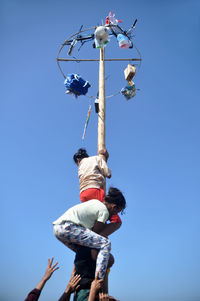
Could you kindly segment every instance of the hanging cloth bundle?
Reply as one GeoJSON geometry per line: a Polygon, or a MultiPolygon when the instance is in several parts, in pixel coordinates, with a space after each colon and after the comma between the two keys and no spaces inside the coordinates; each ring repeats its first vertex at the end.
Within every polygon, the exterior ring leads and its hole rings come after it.
{"type": "Polygon", "coordinates": [[[83,137],[82,135],[82,140],[84,140],[86,134],[86,130],[88,125],[91,113],[91,107],[92,107],[90,103],[89,108],[89,110],[88,111],[86,120],[84,128],[83,137]]]}
{"type": "Polygon", "coordinates": [[[128,85],[121,89],[121,94],[124,95],[127,100],[128,100],[134,97],[136,93],[136,90],[134,82],[132,80],[135,75],[136,71],[136,69],[134,65],[128,64],[127,68],[124,71],[125,79],[127,80],[128,84],[128,85]]]}
{"type": "Polygon", "coordinates": [[[64,82],[64,84],[67,89],[66,94],[74,94],[76,98],[77,97],[80,95],[84,95],[88,92],[88,88],[91,87],[91,86],[88,81],[87,81],[82,78],[77,74],[68,74],[64,82]]]}
{"type": "Polygon", "coordinates": [[[135,83],[134,85],[133,81],[131,85],[129,84],[125,87],[121,89],[121,94],[124,95],[127,100],[128,100],[134,97],[136,93],[135,83]]]}

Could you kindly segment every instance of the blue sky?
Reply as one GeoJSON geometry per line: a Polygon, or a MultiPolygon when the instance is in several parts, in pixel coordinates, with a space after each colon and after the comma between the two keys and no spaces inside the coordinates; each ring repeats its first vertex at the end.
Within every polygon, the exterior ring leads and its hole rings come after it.
{"type": "MultiPolygon", "coordinates": [[[[67,37],[76,32],[83,23],[85,28],[100,24],[113,9],[117,18],[122,19],[122,26],[127,30],[137,17],[134,41],[142,55],[143,62],[140,70],[135,79],[136,87],[140,89],[134,99],[127,101],[121,94],[106,101],[106,145],[110,153],[109,166],[112,170],[113,177],[106,183],[122,189],[128,204],[121,229],[111,236],[112,252],[115,257],[115,264],[110,274],[110,294],[123,301],[198,301],[200,297],[199,281],[200,277],[199,210],[200,149],[199,134],[200,129],[199,116],[199,93],[198,88],[200,64],[199,54],[200,50],[200,5],[199,1],[144,1],[127,1],[126,3],[113,1],[40,1],[2,0],[0,4],[1,60],[0,120],[1,144],[0,153],[1,161],[0,178],[1,218],[1,279],[0,300],[5,301],[21,301],[30,290],[36,286],[45,271],[47,258],[53,256],[59,261],[60,268],[50,279],[41,295],[40,300],[46,301],[57,300],[64,290],[70,275],[74,255],[52,235],[52,222],[68,208],[79,202],[79,195],[77,169],[72,160],[73,155],[80,146],[86,147],[90,155],[95,155],[97,151],[97,118],[93,105],[85,141],[81,140],[89,103],[88,97],[74,98],[65,94],[62,76],[56,64],[56,57],[60,46],[67,37]]],[[[88,94],[96,95],[98,88],[98,63],[62,63],[65,73],[79,73],[92,84],[88,94]]],[[[112,94],[120,90],[126,84],[123,72],[127,64],[118,62],[106,63],[106,94],[112,94]]],[[[106,49],[106,57],[133,57],[137,54],[131,50],[120,50],[116,40],[112,38],[106,49]]],[[[99,52],[88,43],[82,47],[78,58],[99,57],[99,52]]]]}

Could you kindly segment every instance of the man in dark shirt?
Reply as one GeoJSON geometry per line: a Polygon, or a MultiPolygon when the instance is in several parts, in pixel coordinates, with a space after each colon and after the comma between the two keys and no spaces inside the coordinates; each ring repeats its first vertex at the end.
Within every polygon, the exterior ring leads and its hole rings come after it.
{"type": "MultiPolygon", "coordinates": [[[[80,301],[88,300],[89,293],[91,284],[95,277],[96,261],[96,250],[94,250],[90,248],[82,246],[80,246],[76,253],[75,259],[74,262],[74,270],[76,274],[80,276],[80,280],[77,287],[75,288],[74,301],[80,301]]],[[[67,292],[67,287],[65,291],[59,300],[60,301],[68,301],[69,299],[67,292]]]]}
{"type": "MultiPolygon", "coordinates": [[[[81,246],[76,254],[75,260],[74,262],[76,273],[80,275],[81,279],[79,283],[79,288],[76,292],[74,296],[74,301],[87,301],[88,299],[89,294],[92,281],[95,279],[96,259],[98,254],[97,250],[86,247],[81,246]]],[[[108,266],[109,269],[114,263],[114,259],[111,253],[110,256],[108,266]]]]}

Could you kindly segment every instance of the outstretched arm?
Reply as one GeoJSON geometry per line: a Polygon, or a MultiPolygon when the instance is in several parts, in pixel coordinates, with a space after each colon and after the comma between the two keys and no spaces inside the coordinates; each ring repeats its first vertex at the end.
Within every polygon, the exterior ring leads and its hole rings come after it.
{"type": "Polygon", "coordinates": [[[46,271],[43,277],[36,287],[35,289],[30,292],[25,300],[26,301],[37,301],[44,286],[47,281],[48,280],[49,280],[51,276],[54,272],[54,271],[58,269],[60,267],[56,267],[58,263],[57,261],[52,267],[54,257],[53,259],[53,256],[50,261],[50,259],[48,259],[48,263],[46,271]]]}
{"type": "Polygon", "coordinates": [[[98,276],[96,276],[91,285],[90,292],[88,299],[88,301],[95,301],[95,298],[97,294],[102,286],[103,282],[103,279],[98,279],[98,276]]]}
{"type": "Polygon", "coordinates": [[[45,284],[50,278],[54,272],[55,271],[60,268],[55,266],[59,265],[58,264],[58,262],[57,262],[53,265],[52,266],[54,258],[52,256],[51,261],[48,257],[48,263],[46,271],[43,277],[36,287],[36,289],[41,290],[42,290],[45,284]]]}
{"type": "Polygon", "coordinates": [[[80,287],[79,284],[79,283],[81,279],[80,275],[75,275],[75,267],[74,265],[73,270],[71,276],[71,277],[63,294],[58,301],[69,301],[70,299],[71,294],[80,287]]]}

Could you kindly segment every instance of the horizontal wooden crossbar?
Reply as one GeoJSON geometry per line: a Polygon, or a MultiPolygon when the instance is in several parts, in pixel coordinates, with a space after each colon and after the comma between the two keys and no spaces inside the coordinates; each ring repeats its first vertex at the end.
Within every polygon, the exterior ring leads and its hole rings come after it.
{"type": "MultiPolygon", "coordinates": [[[[75,61],[80,62],[85,61],[89,62],[90,61],[99,61],[99,59],[69,59],[61,58],[57,58],[57,61],[75,61]]],[[[115,58],[117,59],[104,59],[104,61],[142,61],[142,59],[136,58],[125,58],[119,59],[115,58]]]]}

